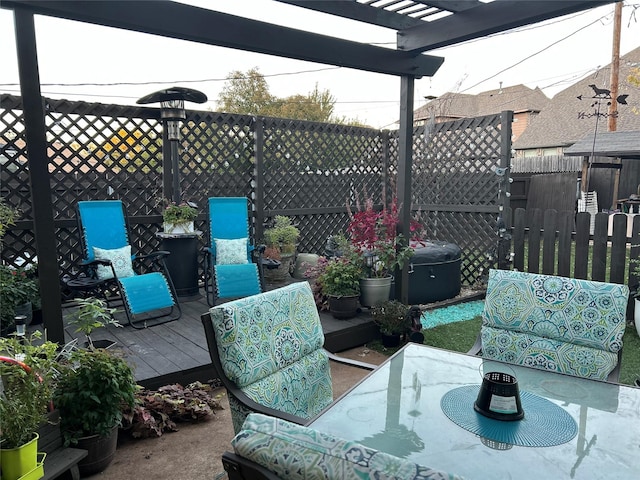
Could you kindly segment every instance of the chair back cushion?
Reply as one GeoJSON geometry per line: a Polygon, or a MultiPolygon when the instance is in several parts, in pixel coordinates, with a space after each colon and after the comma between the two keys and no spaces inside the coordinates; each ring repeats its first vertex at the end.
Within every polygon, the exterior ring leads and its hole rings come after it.
{"type": "Polygon", "coordinates": [[[253,400],[265,406],[306,418],[310,418],[332,402],[333,396],[328,357],[323,349],[324,337],[316,305],[308,282],[297,282],[284,287],[219,305],[210,309],[211,319],[216,337],[218,353],[226,376],[231,380],[253,400]]]}
{"type": "Polygon", "coordinates": [[[617,363],[617,352],[621,349],[625,325],[626,307],[629,289],[622,285],[515,271],[491,270],[483,314],[482,341],[483,357],[545,369],[573,375],[604,380],[617,363]]]}
{"type": "MultiPolygon", "coordinates": [[[[212,197],[208,199],[209,209],[209,230],[210,234],[209,243],[211,249],[214,255],[217,255],[216,248],[216,239],[230,240],[245,239],[249,239],[248,204],[248,199],[245,197],[212,197]]],[[[247,261],[251,263],[251,252],[253,248],[250,241],[246,241],[247,261]]]]}
{"type": "Polygon", "coordinates": [[[80,222],[82,227],[81,232],[85,249],[83,253],[86,260],[91,261],[95,259],[93,247],[97,247],[110,250],[121,248],[130,244],[128,237],[122,201],[118,200],[98,200],[96,201],[80,201],[77,205],[80,222]]]}
{"type": "Polygon", "coordinates": [[[252,413],[246,418],[241,431],[231,440],[236,454],[248,459],[276,473],[278,477],[294,480],[316,479],[343,480],[379,479],[392,480],[459,480],[458,476],[432,469],[392,455],[369,448],[355,442],[341,439],[303,426],[257,413],[252,413]]]}

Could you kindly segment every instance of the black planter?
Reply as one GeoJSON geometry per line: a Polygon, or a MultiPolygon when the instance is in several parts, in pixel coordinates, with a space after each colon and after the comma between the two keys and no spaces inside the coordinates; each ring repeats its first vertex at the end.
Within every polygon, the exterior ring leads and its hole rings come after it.
{"type": "Polygon", "coordinates": [[[118,432],[117,426],[111,430],[110,434],[105,437],[95,435],[79,438],[77,448],[88,450],[88,455],[78,463],[79,470],[82,477],[103,471],[111,463],[115,456],[117,446],[118,432]]]}
{"type": "Polygon", "coordinates": [[[337,319],[347,319],[355,317],[358,311],[358,304],[359,295],[353,296],[340,296],[342,297],[329,296],[329,310],[333,317],[337,319]]]}
{"type": "Polygon", "coordinates": [[[401,335],[399,334],[389,334],[383,333],[381,334],[382,338],[382,343],[384,347],[397,347],[400,345],[401,339],[401,335]]]}

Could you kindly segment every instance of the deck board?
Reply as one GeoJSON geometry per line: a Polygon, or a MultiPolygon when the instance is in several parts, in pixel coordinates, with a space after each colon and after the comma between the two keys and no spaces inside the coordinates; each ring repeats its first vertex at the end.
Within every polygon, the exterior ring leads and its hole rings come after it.
{"type": "MultiPolygon", "coordinates": [[[[188,383],[195,380],[208,381],[216,376],[211,364],[200,316],[210,309],[203,294],[202,297],[188,302],[181,302],[182,316],[179,320],[138,330],[126,324],[125,315],[120,312],[116,313],[116,319],[126,326],[121,328],[110,326],[96,330],[92,336],[93,340],[110,340],[117,343],[111,348],[121,353],[132,367],[137,381],[144,386],[157,386],[167,383],[188,383]]],[[[362,345],[368,342],[377,335],[377,329],[368,314],[364,313],[353,319],[345,320],[335,320],[327,312],[319,312],[325,336],[325,347],[330,351],[335,352],[362,345]]],[[[65,330],[68,342],[80,336],[67,324],[65,330]]],[[[72,307],[62,309],[66,317],[72,312],[72,307]]],[[[79,343],[84,343],[84,338],[79,338],[79,343]]]]}

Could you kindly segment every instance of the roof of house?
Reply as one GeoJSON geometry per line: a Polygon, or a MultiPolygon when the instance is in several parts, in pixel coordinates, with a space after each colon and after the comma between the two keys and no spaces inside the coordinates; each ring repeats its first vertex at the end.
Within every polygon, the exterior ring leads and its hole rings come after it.
{"type": "Polygon", "coordinates": [[[636,158],[640,159],[640,131],[614,131],[612,132],[602,132],[597,134],[595,144],[594,141],[594,134],[590,133],[565,150],[564,154],[570,156],[597,156],[627,158],[636,158]]]}
{"type": "Polygon", "coordinates": [[[414,121],[420,121],[429,118],[432,110],[436,117],[461,118],[481,116],[495,114],[507,110],[518,112],[532,111],[539,112],[547,105],[550,100],[539,88],[532,89],[524,85],[521,84],[483,92],[476,95],[448,92],[414,111],[414,121]]]}
{"type": "MultiPolygon", "coordinates": [[[[607,131],[607,117],[596,116],[598,106],[596,102],[604,97],[596,97],[597,93],[590,84],[602,89],[609,89],[611,65],[607,65],[587,77],[555,95],[546,108],[537,115],[530,125],[514,143],[514,148],[519,150],[537,148],[565,146],[571,145],[596,129],[596,118],[598,131],[607,131]]],[[[640,116],[637,111],[640,104],[640,90],[626,81],[633,67],[640,67],[640,46],[620,58],[619,85],[618,95],[629,95],[626,99],[627,105],[618,104],[617,131],[640,130],[640,116]]],[[[606,113],[607,106],[605,102],[600,101],[600,113],[606,113]]]]}

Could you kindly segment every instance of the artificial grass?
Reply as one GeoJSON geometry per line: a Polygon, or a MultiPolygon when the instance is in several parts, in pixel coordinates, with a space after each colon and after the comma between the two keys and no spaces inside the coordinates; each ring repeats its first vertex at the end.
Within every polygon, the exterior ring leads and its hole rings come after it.
{"type": "MultiPolygon", "coordinates": [[[[465,353],[472,347],[481,328],[482,318],[478,316],[470,320],[450,323],[423,330],[425,338],[424,344],[449,350],[465,353]]],[[[619,383],[633,385],[636,379],[640,377],[640,339],[633,325],[628,324],[623,338],[623,350],[619,383]]],[[[386,348],[378,341],[368,344],[369,348],[391,356],[399,348],[386,348]]]]}

